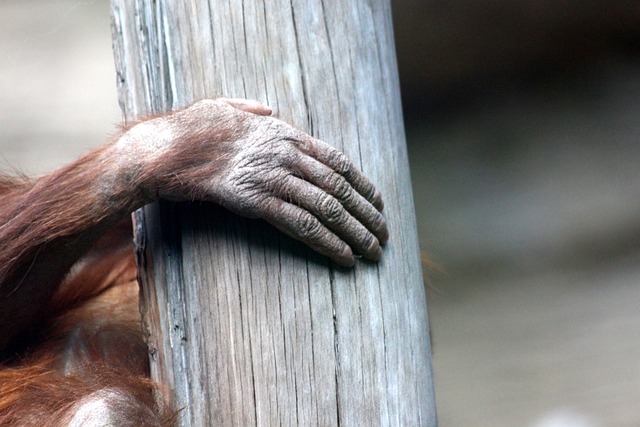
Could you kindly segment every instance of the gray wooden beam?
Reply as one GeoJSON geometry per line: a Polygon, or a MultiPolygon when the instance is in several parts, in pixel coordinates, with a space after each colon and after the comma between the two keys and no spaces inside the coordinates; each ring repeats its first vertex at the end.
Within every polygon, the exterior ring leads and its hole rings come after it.
{"type": "Polygon", "coordinates": [[[436,425],[427,316],[402,119],[389,1],[385,0],[304,1],[300,0],[234,1],[111,0],[115,55],[121,103],[126,119],[186,106],[197,99],[220,96],[253,98],[268,103],[279,117],[336,146],[354,160],[383,193],[391,236],[380,263],[358,262],[354,269],[341,269],[259,221],[244,220],[210,205],[176,205],[163,202],[149,206],[136,213],[138,252],[143,292],[142,310],[149,343],[153,377],[170,386],[180,407],[180,425],[436,425]]]}

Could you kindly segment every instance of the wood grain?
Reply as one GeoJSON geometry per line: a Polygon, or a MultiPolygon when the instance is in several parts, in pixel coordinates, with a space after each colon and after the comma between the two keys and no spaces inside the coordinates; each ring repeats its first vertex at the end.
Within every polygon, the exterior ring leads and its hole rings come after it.
{"type": "Polygon", "coordinates": [[[200,98],[222,96],[252,98],[268,103],[279,117],[336,146],[354,160],[383,192],[391,236],[380,263],[358,262],[354,269],[341,269],[260,221],[243,220],[215,206],[158,203],[136,213],[138,254],[143,292],[143,313],[149,341],[153,376],[171,387],[181,408],[180,425],[436,425],[427,316],[401,111],[389,4],[387,0],[305,1],[175,1],[111,0],[115,55],[121,103],[126,119],[182,107],[200,98]]]}

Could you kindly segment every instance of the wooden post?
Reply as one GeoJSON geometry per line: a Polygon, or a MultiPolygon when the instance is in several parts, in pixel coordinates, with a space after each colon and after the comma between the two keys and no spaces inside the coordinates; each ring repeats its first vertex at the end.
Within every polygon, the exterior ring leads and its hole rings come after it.
{"type": "Polygon", "coordinates": [[[236,425],[436,425],[427,316],[402,120],[389,1],[242,0],[111,0],[115,55],[121,103],[126,119],[182,107],[200,98],[221,96],[253,98],[268,103],[279,117],[338,147],[359,165],[383,193],[391,236],[380,263],[358,262],[354,269],[341,269],[259,221],[243,220],[211,205],[158,203],[136,213],[138,252],[141,274],[143,319],[148,332],[153,377],[171,387],[180,408],[181,426],[236,425]]]}

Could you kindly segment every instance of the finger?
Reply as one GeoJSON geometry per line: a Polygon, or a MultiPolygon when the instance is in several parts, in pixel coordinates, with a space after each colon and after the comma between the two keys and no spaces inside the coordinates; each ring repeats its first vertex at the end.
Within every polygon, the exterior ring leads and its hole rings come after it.
{"type": "Polygon", "coordinates": [[[268,106],[261,103],[255,100],[250,100],[238,98],[220,98],[220,100],[230,105],[235,108],[239,109],[243,111],[255,114],[264,116],[268,116],[272,114],[272,109],[268,106]]]}
{"type": "Polygon", "coordinates": [[[341,175],[352,185],[355,190],[375,206],[377,210],[383,211],[384,205],[381,194],[369,180],[343,153],[320,140],[307,136],[303,144],[299,147],[301,151],[322,163],[341,175]]]}
{"type": "Polygon", "coordinates": [[[385,244],[388,239],[389,235],[386,222],[380,211],[359,193],[354,188],[343,176],[316,160],[308,156],[300,155],[296,165],[303,177],[335,198],[358,220],[369,230],[375,235],[381,244],[385,244]]]}
{"type": "Polygon", "coordinates": [[[289,175],[283,182],[283,187],[293,202],[315,216],[328,228],[340,238],[350,245],[354,252],[372,260],[379,260],[382,254],[379,241],[365,226],[348,213],[340,202],[329,194],[312,184],[299,178],[289,175]]]}
{"type": "Polygon", "coordinates": [[[351,267],[356,263],[353,254],[349,246],[323,225],[310,213],[299,207],[273,197],[264,202],[262,215],[264,219],[284,233],[295,239],[304,243],[315,251],[332,259],[336,264],[346,267],[351,267]]]}

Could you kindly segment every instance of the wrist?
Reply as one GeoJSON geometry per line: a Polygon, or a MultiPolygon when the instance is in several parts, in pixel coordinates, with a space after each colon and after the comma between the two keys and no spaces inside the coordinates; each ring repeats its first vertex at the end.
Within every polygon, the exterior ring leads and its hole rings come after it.
{"type": "Polygon", "coordinates": [[[106,165],[106,170],[104,187],[106,192],[112,195],[109,197],[125,200],[129,210],[134,210],[158,198],[158,168],[159,160],[170,147],[173,141],[173,132],[166,120],[154,119],[137,124],[122,134],[110,144],[104,152],[103,159],[106,165]]]}

